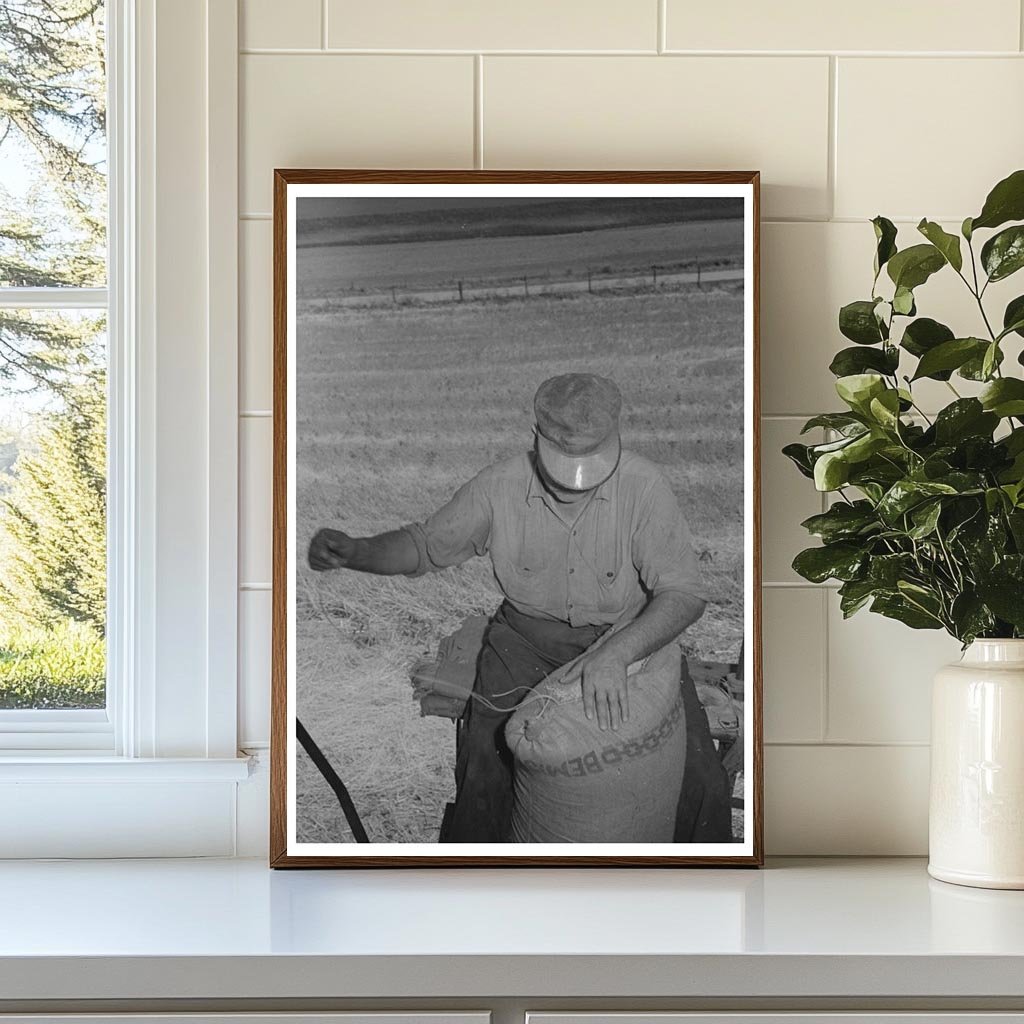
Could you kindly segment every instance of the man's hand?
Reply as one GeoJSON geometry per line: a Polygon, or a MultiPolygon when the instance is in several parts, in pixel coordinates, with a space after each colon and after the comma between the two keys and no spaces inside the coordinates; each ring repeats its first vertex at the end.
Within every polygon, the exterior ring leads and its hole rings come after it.
{"type": "Polygon", "coordinates": [[[309,546],[308,561],[311,568],[320,571],[349,567],[356,548],[356,540],[342,531],[322,527],[314,536],[309,546]]]}
{"type": "Polygon", "coordinates": [[[588,720],[592,720],[596,717],[601,730],[611,729],[617,731],[620,723],[629,722],[629,710],[627,676],[628,663],[611,649],[602,647],[589,654],[584,654],[563,678],[565,682],[581,681],[585,713],[588,720]]]}

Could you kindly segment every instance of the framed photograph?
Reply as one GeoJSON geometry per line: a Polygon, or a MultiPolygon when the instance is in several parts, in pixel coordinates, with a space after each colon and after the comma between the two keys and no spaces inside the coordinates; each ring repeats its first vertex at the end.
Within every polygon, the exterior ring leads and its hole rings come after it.
{"type": "Polygon", "coordinates": [[[758,172],[544,172],[276,170],[274,203],[273,614],[270,865],[277,867],[761,865],[762,814],[758,380],[758,172]]]}

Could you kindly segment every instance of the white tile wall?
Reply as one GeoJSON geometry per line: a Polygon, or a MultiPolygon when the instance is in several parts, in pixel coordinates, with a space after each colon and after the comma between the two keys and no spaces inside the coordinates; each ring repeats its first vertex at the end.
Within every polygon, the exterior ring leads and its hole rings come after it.
{"type": "Polygon", "coordinates": [[[822,588],[776,587],[763,592],[764,737],[768,743],[815,743],[823,741],[825,728],[824,676],[826,649],[826,605],[832,596],[822,588]]]}
{"type": "Polygon", "coordinates": [[[881,211],[896,217],[960,220],[977,212],[988,189],[999,179],[1020,166],[1024,143],[1024,62],[1019,58],[927,58],[900,60],[873,58],[839,59],[837,71],[837,143],[835,211],[839,216],[870,217],[881,211]],[[885,129],[894,115],[903,125],[889,137],[885,129]],[[893,159],[897,161],[900,173],[893,174],[893,159]]]}
{"type": "Polygon", "coordinates": [[[483,73],[483,154],[486,167],[762,169],[762,202],[766,215],[776,217],[821,217],[828,209],[828,60],[824,57],[773,58],[532,56],[486,58],[483,73]]]}
{"type": "Polygon", "coordinates": [[[667,43],[669,50],[834,51],[998,51],[1016,50],[1020,10],[1017,0],[989,0],[979,5],[931,0],[860,0],[855,4],[823,4],[818,0],[787,0],[783,3],[758,4],[743,0],[718,0],[714,3],[696,3],[691,0],[666,0],[667,43]]]}
{"type": "Polygon", "coordinates": [[[658,0],[560,0],[556,5],[547,0],[516,0],[512,2],[486,2],[482,0],[446,0],[441,15],[437,5],[414,0],[328,0],[328,43],[329,47],[430,50],[572,50],[657,51],[658,0]]]}
{"type": "MultiPolygon", "coordinates": [[[[788,567],[805,540],[798,521],[822,508],[820,498],[779,453],[809,413],[836,406],[826,364],[842,342],[834,326],[839,305],[869,294],[873,235],[865,219],[884,212],[910,236],[922,214],[954,224],[977,209],[991,183],[1024,162],[1024,72],[1020,0],[986,0],[981,4],[864,1],[855,7],[794,0],[759,6],[736,0],[697,5],[686,0],[567,0],[562,4],[452,1],[438,9],[409,0],[241,1],[241,375],[241,479],[240,733],[249,744],[265,743],[269,684],[269,590],[269,577],[271,420],[262,416],[271,400],[270,199],[273,166],[760,168],[763,178],[763,328],[766,832],[769,853],[923,853],[927,844],[928,684],[935,667],[957,655],[955,642],[865,614],[842,622],[834,590],[807,586],[788,567]]],[[[947,272],[918,291],[920,311],[973,334],[977,313],[958,281],[947,272]]],[[[938,387],[924,397],[929,409],[945,403],[948,391],[938,387]]]]}
{"type": "Polygon", "coordinates": [[[239,327],[244,343],[240,348],[239,408],[244,411],[269,411],[272,406],[272,302],[272,223],[268,220],[247,220],[240,223],[239,242],[240,305],[239,312],[239,327]]]}
{"type": "Polygon", "coordinates": [[[473,58],[320,54],[310,55],[260,53],[240,57],[241,119],[241,200],[243,212],[270,212],[272,205],[272,174],[274,167],[467,167],[473,164],[473,58]]]}

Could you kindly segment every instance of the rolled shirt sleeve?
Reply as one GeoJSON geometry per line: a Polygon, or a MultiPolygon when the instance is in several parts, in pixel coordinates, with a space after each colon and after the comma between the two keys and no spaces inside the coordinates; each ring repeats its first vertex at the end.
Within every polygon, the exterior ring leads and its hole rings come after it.
{"type": "Polygon", "coordinates": [[[461,563],[476,555],[484,555],[488,552],[493,518],[491,504],[478,475],[459,488],[448,502],[422,522],[408,524],[403,527],[412,537],[419,555],[417,569],[409,575],[418,576],[443,570],[461,563]]]}
{"type": "Polygon", "coordinates": [[[632,551],[634,564],[646,589],[654,595],[667,591],[678,591],[706,601],[707,591],[700,574],[689,527],[668,481],[660,474],[644,496],[643,509],[632,538],[632,551]]]}

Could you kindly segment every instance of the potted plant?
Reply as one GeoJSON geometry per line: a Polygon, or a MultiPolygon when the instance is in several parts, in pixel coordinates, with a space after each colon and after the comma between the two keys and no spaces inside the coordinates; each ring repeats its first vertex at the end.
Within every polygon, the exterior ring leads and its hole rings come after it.
{"type": "Polygon", "coordinates": [[[798,553],[792,566],[803,578],[818,583],[835,578],[844,618],[866,608],[917,629],[944,629],[963,643],[962,660],[938,672],[933,689],[929,872],[943,880],[989,887],[1024,888],[1024,384],[1019,337],[1024,337],[1024,293],[1011,300],[997,317],[986,290],[1024,267],[1024,170],[1020,169],[993,187],[978,215],[965,219],[958,235],[925,218],[916,227],[922,239],[899,249],[895,224],[880,215],[872,220],[876,239],[872,296],[846,304],[839,312],[839,331],[852,345],[837,352],[830,366],[843,410],[814,416],[803,429],[825,428],[824,444],[788,444],[783,453],[832,500],[827,511],[802,523],[822,543],[798,553]],[[918,313],[914,291],[936,273],[956,274],[977,305],[977,325],[947,325],[918,313]],[[920,385],[929,379],[949,391],[949,403],[932,417],[921,408],[920,385]]]}

